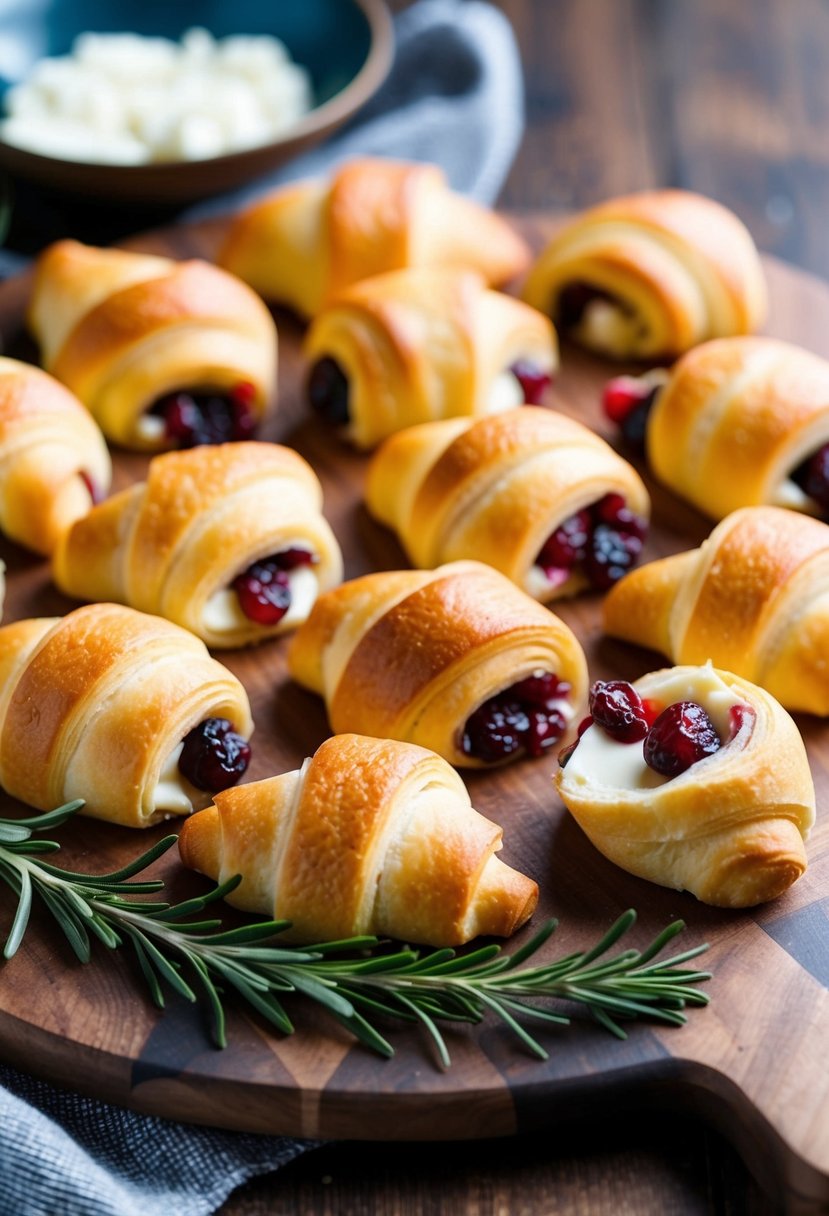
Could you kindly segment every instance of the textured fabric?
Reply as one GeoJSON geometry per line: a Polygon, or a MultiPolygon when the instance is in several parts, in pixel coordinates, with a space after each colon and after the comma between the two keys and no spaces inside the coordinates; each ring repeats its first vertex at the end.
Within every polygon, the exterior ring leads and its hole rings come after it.
{"type": "MultiPolygon", "coordinates": [[[[274,1170],[311,1146],[312,1142],[223,1132],[171,1123],[81,1098],[0,1066],[0,1205],[0,1216],[197,1216],[214,1211],[237,1185],[253,1176],[274,1170]]],[[[497,197],[520,141],[523,121],[523,101],[519,57],[510,27],[500,11],[477,0],[422,0],[397,18],[395,63],[383,89],[349,126],[330,141],[254,187],[192,210],[185,218],[225,212],[286,181],[324,171],[355,153],[439,162],[453,187],[487,204],[497,197]]],[[[0,250],[0,274],[18,270],[26,261],[0,250]]]]}

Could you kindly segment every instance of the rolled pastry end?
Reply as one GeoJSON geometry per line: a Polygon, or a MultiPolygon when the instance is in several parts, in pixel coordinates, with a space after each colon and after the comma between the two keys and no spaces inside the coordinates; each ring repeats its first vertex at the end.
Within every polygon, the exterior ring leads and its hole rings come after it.
{"type": "Polygon", "coordinates": [[[511,868],[493,854],[489,857],[476,890],[474,905],[463,927],[463,941],[468,941],[478,936],[509,937],[528,921],[535,911],[538,901],[538,885],[525,875],[511,868]]]}
{"type": "Polygon", "coordinates": [[[182,862],[187,867],[215,879],[219,873],[221,862],[221,830],[218,808],[214,805],[198,812],[183,822],[178,839],[178,847],[182,862]]]}

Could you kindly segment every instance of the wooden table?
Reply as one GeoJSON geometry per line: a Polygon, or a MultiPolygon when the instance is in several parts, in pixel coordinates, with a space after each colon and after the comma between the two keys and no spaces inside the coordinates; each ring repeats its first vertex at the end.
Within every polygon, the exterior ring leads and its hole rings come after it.
{"type": "MultiPolygon", "coordinates": [[[[527,134],[500,202],[512,210],[566,212],[633,189],[672,185],[707,192],[738,211],[762,248],[829,279],[829,6],[813,0],[499,0],[516,31],[524,60],[527,89],[527,134]]],[[[242,1187],[222,1209],[222,1216],[258,1216],[305,1212],[354,1216],[463,1212],[484,1216],[554,1213],[558,1216],[735,1213],[763,1216],[773,1210],[725,1138],[689,1118],[608,1113],[601,1123],[509,1141],[441,1145],[335,1144],[308,1154],[279,1173],[242,1187]]],[[[409,0],[392,0],[392,8],[402,9],[409,0]]]]}

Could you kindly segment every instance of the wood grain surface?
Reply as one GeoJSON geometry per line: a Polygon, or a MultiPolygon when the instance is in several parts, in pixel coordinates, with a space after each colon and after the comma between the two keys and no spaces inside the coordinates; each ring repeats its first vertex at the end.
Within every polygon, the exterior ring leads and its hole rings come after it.
{"type": "MultiPolygon", "coordinates": [[[[505,859],[534,876],[542,886],[541,916],[555,914],[563,920],[556,951],[585,946],[628,905],[639,908],[641,941],[678,915],[688,921],[687,944],[711,941],[712,1005],[679,1030],[641,1025],[621,1044],[586,1022],[550,1038],[551,1059],[543,1065],[523,1055],[496,1026],[449,1036],[455,1066],[442,1074],[424,1047],[404,1032],[392,1034],[399,1055],[386,1063],[351,1045],[347,1035],[312,1018],[293,1039],[278,1040],[240,1013],[231,1018],[231,1047],[223,1054],[210,1048],[199,1012],[175,1004],[161,1020],[139,994],[127,961],[79,967],[67,962],[49,927],[33,932],[22,953],[5,968],[0,998],[0,1053],[60,1083],[144,1110],[224,1126],[342,1139],[474,1139],[559,1128],[575,1117],[596,1117],[615,1105],[628,1117],[642,1107],[696,1110],[728,1133],[770,1194],[804,1211],[819,1210],[829,1199],[829,1068],[823,1048],[829,1028],[826,967],[819,936],[825,931],[829,825],[821,820],[810,847],[811,869],[794,889],[775,904],[751,913],[723,913],[625,875],[597,854],[562,810],[549,784],[555,761],[549,758],[469,777],[474,804],[506,827],[505,859]]],[[[301,399],[300,330],[281,315],[280,406],[264,437],[287,439],[311,460],[324,482],[327,514],[343,544],[348,575],[405,564],[395,541],[368,518],[359,502],[365,460],[307,421],[301,399]]],[[[286,680],[283,642],[225,656],[250,691],[257,727],[251,779],[297,765],[328,733],[321,704],[286,680]]],[[[774,309],[767,329],[829,355],[829,289],[773,260],[767,262],[774,309]]],[[[589,595],[560,609],[585,644],[593,676],[635,677],[659,662],[651,655],[602,639],[598,627],[598,599],[589,595]]],[[[11,573],[7,618],[64,611],[72,606],[51,587],[45,564],[6,544],[1,551],[11,573]]],[[[66,865],[108,868],[154,838],[83,820],[64,830],[66,865]]],[[[551,402],[603,429],[596,402],[608,368],[568,349],[551,402]]],[[[698,544],[709,528],[702,518],[651,482],[657,524],[645,554],[650,557],[698,544]]],[[[8,352],[28,352],[19,326],[28,286],[24,279],[0,287],[0,331],[8,352]]],[[[207,225],[135,243],[146,249],[211,255],[218,230],[207,225]]],[[[825,726],[815,720],[802,719],[820,790],[827,790],[825,726]]],[[[144,458],[118,454],[117,485],[141,476],[144,458]]],[[[170,856],[160,866],[178,892],[201,881],[180,872],[170,856]]],[[[523,221],[529,237],[539,245],[550,224],[523,221]]]]}

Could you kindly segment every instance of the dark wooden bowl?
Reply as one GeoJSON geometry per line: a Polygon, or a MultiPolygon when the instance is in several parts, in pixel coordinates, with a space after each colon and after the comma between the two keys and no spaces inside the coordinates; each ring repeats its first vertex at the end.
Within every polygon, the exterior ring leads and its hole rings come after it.
{"type": "MultiPolygon", "coordinates": [[[[318,104],[289,132],[267,144],[206,160],[169,162],[127,166],[81,162],[40,155],[0,141],[0,165],[15,178],[28,180],[58,192],[139,203],[186,203],[237,187],[283,164],[342,125],[377,90],[391,65],[394,33],[385,0],[307,0],[264,4],[259,0],[239,0],[223,5],[205,0],[172,6],[153,0],[120,0],[117,5],[94,0],[53,0],[44,16],[31,13],[31,22],[46,20],[46,51],[50,54],[67,54],[76,35],[86,30],[104,33],[128,29],[139,34],[160,34],[178,39],[190,25],[203,24],[219,37],[238,32],[271,34],[282,39],[296,61],[310,70],[318,104]]],[[[0,93],[11,82],[0,82],[0,93]]]]}

